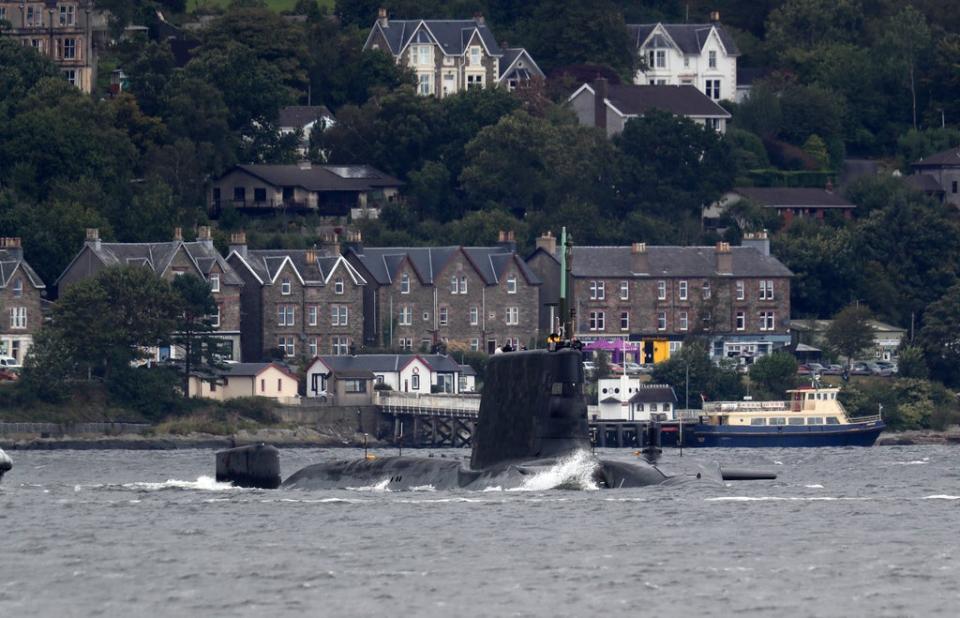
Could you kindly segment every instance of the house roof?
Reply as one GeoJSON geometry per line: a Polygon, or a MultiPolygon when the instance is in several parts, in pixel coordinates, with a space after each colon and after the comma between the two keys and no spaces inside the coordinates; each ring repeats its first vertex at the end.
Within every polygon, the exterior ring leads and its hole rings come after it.
{"type": "Polygon", "coordinates": [[[944,189],[936,179],[935,177],[929,174],[918,173],[908,176],[904,176],[902,180],[915,189],[922,192],[936,194],[946,193],[944,189]]]}
{"type": "Polygon", "coordinates": [[[950,149],[924,157],[912,164],[914,168],[933,167],[960,167],[960,148],[955,147],[950,149]]]}
{"type": "Polygon", "coordinates": [[[159,275],[164,273],[181,247],[204,277],[209,277],[215,265],[218,265],[223,274],[222,283],[242,286],[242,280],[235,271],[217,251],[211,241],[184,242],[180,241],[153,243],[118,243],[100,242],[99,244],[87,242],[84,250],[89,249],[106,266],[130,265],[147,267],[159,275]]]}
{"type": "Polygon", "coordinates": [[[298,380],[297,375],[284,365],[276,362],[268,363],[236,363],[228,364],[224,367],[217,370],[218,374],[224,377],[247,377],[256,376],[271,367],[273,367],[295,380],[298,380]]]}
{"type": "MultiPolygon", "coordinates": [[[[824,319],[791,319],[790,323],[791,329],[806,332],[824,332],[832,325],[832,320],[824,319]]],[[[867,322],[875,332],[882,333],[897,333],[904,334],[908,331],[904,328],[875,320],[867,320],[867,322]]]]}
{"type": "Polygon", "coordinates": [[[640,48],[657,26],[661,26],[684,54],[699,55],[707,41],[712,29],[716,29],[721,42],[729,55],[741,55],[733,38],[723,25],[718,23],[696,24],[676,24],[652,23],[650,24],[628,24],[627,28],[631,39],[636,47],[640,48]]]}
{"type": "MultiPolygon", "coordinates": [[[[695,277],[711,277],[717,275],[716,249],[711,246],[648,246],[649,277],[676,277],[680,276],[695,277]]],[[[633,277],[631,246],[574,246],[572,261],[572,276],[577,277],[633,277]]],[[[753,247],[731,247],[733,276],[752,277],[791,277],[791,271],[774,257],[765,255],[753,247]]]]}
{"type": "Polygon", "coordinates": [[[398,372],[413,360],[419,359],[433,371],[441,373],[455,373],[460,371],[460,365],[449,356],[437,354],[364,354],[362,355],[342,355],[317,357],[314,362],[319,361],[338,375],[343,371],[363,371],[383,373],[398,372]]]}
{"type": "Polygon", "coordinates": [[[332,374],[338,379],[364,379],[371,380],[375,377],[372,371],[368,370],[353,368],[345,368],[341,369],[335,369],[332,374]]]}
{"type": "Polygon", "coordinates": [[[426,43],[435,41],[440,47],[445,55],[462,55],[476,30],[489,54],[495,56],[502,56],[503,52],[497,43],[490,28],[485,24],[473,19],[461,20],[390,20],[384,25],[378,22],[374,24],[373,29],[379,28],[394,55],[398,55],[408,44],[422,42],[426,43]]]}
{"type": "MultiPolygon", "coordinates": [[[[652,85],[608,84],[607,89],[607,105],[624,116],[640,116],[654,110],[658,110],[688,117],[707,118],[730,118],[731,114],[692,85],[652,85]]],[[[572,99],[577,96],[585,89],[595,96],[594,86],[585,83],[569,98],[572,99]]]]}
{"type": "Polygon", "coordinates": [[[856,208],[855,204],[848,201],[836,193],[818,188],[762,187],[736,187],[732,191],[767,208],[804,207],[850,209],[856,208]]]}
{"type": "Polygon", "coordinates": [[[278,126],[283,127],[290,127],[301,128],[324,117],[333,118],[333,115],[326,106],[288,106],[280,109],[278,117],[278,126]]]}
{"type": "Polygon", "coordinates": [[[286,263],[292,265],[301,281],[326,285],[335,270],[339,267],[358,285],[365,285],[366,281],[356,268],[338,254],[327,249],[319,249],[311,250],[317,255],[311,263],[307,261],[308,250],[293,250],[277,249],[275,250],[247,250],[245,254],[237,254],[264,285],[273,284],[286,263]]]}
{"type": "Polygon", "coordinates": [[[41,278],[23,258],[22,251],[16,250],[12,251],[7,249],[0,248],[0,289],[4,288],[11,284],[14,274],[19,270],[25,274],[31,285],[38,289],[43,289],[46,287],[41,278]]]}
{"type": "Polygon", "coordinates": [[[673,387],[661,384],[647,384],[640,385],[637,391],[628,401],[632,403],[658,403],[662,402],[675,403],[678,401],[673,387]]]}
{"type": "Polygon", "coordinates": [[[470,247],[449,246],[445,247],[395,247],[350,249],[379,285],[389,285],[392,281],[403,261],[408,260],[422,282],[428,286],[436,283],[435,278],[458,252],[462,251],[486,285],[495,285],[506,272],[509,265],[514,264],[532,286],[541,284],[538,277],[514,251],[497,246],[491,247],[470,247]]]}
{"type": "Polygon", "coordinates": [[[503,56],[499,62],[499,79],[503,79],[509,72],[513,71],[520,79],[529,79],[533,77],[538,77],[543,78],[544,74],[528,52],[523,48],[503,48],[503,56]],[[522,58],[526,64],[522,67],[513,65],[522,58]]]}
{"type": "Polygon", "coordinates": [[[227,172],[238,169],[254,176],[273,186],[279,187],[292,186],[315,192],[366,191],[386,187],[400,187],[404,183],[396,178],[367,165],[312,165],[308,168],[302,168],[298,165],[278,165],[242,164],[227,172]]]}

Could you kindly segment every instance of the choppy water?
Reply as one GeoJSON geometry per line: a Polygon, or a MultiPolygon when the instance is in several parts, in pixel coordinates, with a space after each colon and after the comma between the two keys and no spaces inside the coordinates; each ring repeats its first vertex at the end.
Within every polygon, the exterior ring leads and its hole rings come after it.
{"type": "MultiPolygon", "coordinates": [[[[15,467],[0,486],[0,616],[420,616],[664,615],[889,616],[956,616],[960,609],[960,450],[948,447],[877,447],[870,449],[687,450],[683,460],[774,466],[780,479],[706,487],[664,487],[611,491],[571,491],[550,487],[587,487],[580,463],[542,476],[520,491],[390,493],[370,487],[328,492],[239,490],[214,483],[212,451],[136,452],[14,452],[15,467]]],[[[341,451],[282,451],[285,476],[307,464],[352,453],[341,451]]],[[[609,451],[605,456],[630,459],[627,451],[609,451]]],[[[675,452],[667,451],[667,467],[677,461],[675,452]]]]}

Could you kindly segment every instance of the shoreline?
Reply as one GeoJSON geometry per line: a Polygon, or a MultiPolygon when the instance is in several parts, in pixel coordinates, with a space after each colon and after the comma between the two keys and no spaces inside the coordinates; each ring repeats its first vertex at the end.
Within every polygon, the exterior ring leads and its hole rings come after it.
{"type": "MultiPolygon", "coordinates": [[[[364,443],[363,434],[343,435],[322,434],[313,429],[265,429],[254,432],[243,432],[230,436],[206,434],[193,434],[179,435],[169,434],[145,436],[136,434],[118,435],[69,435],[58,437],[43,437],[25,434],[0,437],[0,448],[9,451],[38,450],[141,450],[223,449],[252,444],[267,443],[282,449],[305,448],[362,448],[364,443]]],[[[952,427],[945,431],[919,430],[883,433],[876,442],[876,446],[943,445],[960,445],[960,427],[952,427]]],[[[393,446],[390,442],[367,438],[367,446],[371,448],[387,448],[393,446]]]]}

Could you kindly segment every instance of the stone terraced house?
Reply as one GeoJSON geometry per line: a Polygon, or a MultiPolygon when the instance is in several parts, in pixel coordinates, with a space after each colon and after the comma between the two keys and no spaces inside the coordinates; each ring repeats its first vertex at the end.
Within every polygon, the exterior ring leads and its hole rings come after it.
{"type": "Polygon", "coordinates": [[[21,239],[16,237],[10,238],[0,238],[0,356],[13,357],[21,366],[43,321],[42,306],[46,288],[42,280],[24,259],[21,239]]]}
{"type": "Polygon", "coordinates": [[[380,9],[379,17],[372,27],[364,46],[364,50],[381,50],[391,54],[398,64],[411,68],[415,75],[419,95],[442,97],[468,89],[501,86],[511,90],[533,79],[544,79],[543,73],[525,49],[501,47],[482,16],[466,20],[390,20],[385,9],[380,9]]]}
{"type": "Polygon", "coordinates": [[[364,295],[364,340],[368,346],[414,351],[430,350],[442,342],[450,350],[484,351],[491,353],[508,342],[514,347],[529,346],[542,338],[539,328],[539,294],[540,280],[517,253],[511,236],[503,233],[501,246],[485,247],[353,247],[346,255],[368,282],[364,295]]]}
{"type": "Polygon", "coordinates": [[[313,358],[322,355],[345,355],[357,350],[363,343],[364,321],[363,300],[367,280],[339,252],[338,247],[302,250],[252,250],[247,248],[245,233],[232,234],[227,260],[245,282],[241,303],[241,328],[244,334],[242,355],[244,362],[253,362],[269,357],[272,350],[280,350],[286,359],[313,358]]]}
{"type": "Polygon", "coordinates": [[[643,363],[661,362],[679,349],[686,338],[696,334],[709,341],[711,357],[738,358],[746,362],[789,344],[790,290],[791,271],[769,253],[769,242],[763,233],[745,237],[744,246],[731,247],[728,243],[718,243],[716,247],[649,246],[643,243],[620,247],[574,247],[572,254],[572,296],[576,315],[574,328],[576,336],[584,341],[619,339],[639,343],[636,361],[643,363]]]}
{"type": "MultiPolygon", "coordinates": [[[[148,268],[164,279],[171,281],[177,276],[191,274],[208,281],[219,312],[213,317],[216,336],[226,342],[220,353],[225,360],[239,359],[241,347],[240,300],[243,281],[215,248],[209,226],[199,226],[196,242],[184,242],[181,228],[175,228],[173,241],[150,243],[130,243],[102,242],[97,229],[87,229],[85,245],[67,267],[56,282],[58,290],[61,294],[73,284],[95,275],[105,268],[124,265],[148,268]]],[[[156,360],[180,357],[182,353],[178,348],[162,347],[157,350],[156,360]]]]}

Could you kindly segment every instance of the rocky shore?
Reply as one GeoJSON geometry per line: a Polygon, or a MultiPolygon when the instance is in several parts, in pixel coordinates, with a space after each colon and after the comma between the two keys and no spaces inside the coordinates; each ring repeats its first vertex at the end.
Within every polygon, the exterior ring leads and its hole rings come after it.
{"type": "Polygon", "coordinates": [[[880,435],[876,443],[878,445],[929,445],[952,444],[960,445],[960,426],[950,426],[946,431],[920,430],[915,430],[899,432],[886,432],[880,435]]]}

